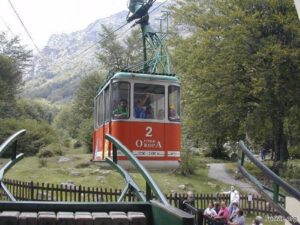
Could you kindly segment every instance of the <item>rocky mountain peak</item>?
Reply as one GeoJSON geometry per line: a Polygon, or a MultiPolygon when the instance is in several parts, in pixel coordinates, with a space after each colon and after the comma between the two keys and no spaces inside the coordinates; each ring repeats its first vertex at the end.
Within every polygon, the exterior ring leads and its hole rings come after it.
{"type": "MultiPolygon", "coordinates": [[[[99,51],[99,45],[97,45],[102,31],[102,24],[113,29],[115,29],[126,23],[127,11],[122,11],[105,18],[101,18],[93,22],[83,29],[69,33],[55,34],[51,35],[47,44],[42,50],[42,55],[37,56],[34,58],[33,67],[30,74],[25,79],[25,96],[40,98],[45,98],[53,102],[64,102],[72,98],[81,77],[96,70],[101,70],[98,62],[95,56],[95,52],[99,51]]],[[[162,7],[155,10],[151,15],[151,25],[158,30],[159,27],[157,18],[160,18],[162,7]]],[[[117,32],[121,33],[128,29],[130,25],[128,25],[117,32]]],[[[162,3],[156,2],[153,8],[162,3]]]]}

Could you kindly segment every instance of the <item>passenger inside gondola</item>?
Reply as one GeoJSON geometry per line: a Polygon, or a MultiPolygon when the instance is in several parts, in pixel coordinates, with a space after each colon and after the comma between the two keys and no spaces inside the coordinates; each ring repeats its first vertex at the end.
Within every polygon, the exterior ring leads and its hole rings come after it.
{"type": "Polygon", "coordinates": [[[143,99],[139,99],[138,98],[137,103],[134,109],[134,117],[136,118],[140,118],[145,119],[146,117],[146,112],[143,107],[150,96],[150,93],[146,93],[145,98],[143,99]]]}
{"type": "MultiPolygon", "coordinates": [[[[117,82],[112,85],[112,93],[111,106],[112,110],[111,114],[113,119],[128,119],[130,114],[130,97],[129,99],[130,93],[130,87],[129,83],[125,82],[117,82]]],[[[109,106],[105,108],[109,109],[109,106]]]]}
{"type": "Polygon", "coordinates": [[[150,104],[146,106],[146,119],[154,119],[154,113],[153,109],[150,104]]]}
{"type": "Polygon", "coordinates": [[[134,85],[134,110],[133,115],[135,119],[163,120],[164,118],[164,114],[159,112],[164,111],[165,103],[165,87],[162,85],[145,84],[141,83],[138,83],[134,85]]]}
{"type": "Polygon", "coordinates": [[[174,105],[169,105],[168,114],[169,120],[173,121],[175,120],[179,120],[179,117],[176,112],[174,105]]]}
{"type": "Polygon", "coordinates": [[[180,88],[177,86],[169,86],[168,89],[168,105],[169,103],[168,110],[168,118],[170,121],[179,122],[180,120],[180,88]]]}
{"type": "Polygon", "coordinates": [[[114,118],[121,119],[127,118],[128,116],[128,111],[127,100],[125,99],[121,99],[116,109],[113,110],[113,114],[114,118]]]}

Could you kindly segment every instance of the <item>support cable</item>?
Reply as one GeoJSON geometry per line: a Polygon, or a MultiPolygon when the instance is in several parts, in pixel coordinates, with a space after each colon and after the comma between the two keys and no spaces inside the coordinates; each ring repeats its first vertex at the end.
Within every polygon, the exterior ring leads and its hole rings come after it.
{"type": "Polygon", "coordinates": [[[17,17],[19,21],[23,27],[28,36],[32,42],[34,46],[41,56],[41,52],[40,50],[33,39],[30,33],[26,27],[20,16],[13,5],[11,1],[12,0],[8,0],[9,3],[14,12],[17,17]]]}
{"type": "Polygon", "coordinates": [[[129,23],[127,21],[126,23],[122,25],[116,29],[111,32],[111,33],[104,37],[99,40],[92,45],[82,51],[78,54],[73,57],[72,58],[72,59],[76,58],[81,55],[85,53],[98,44],[100,40],[101,41],[102,39],[106,39],[107,38],[116,32],[124,27],[129,23]]]}

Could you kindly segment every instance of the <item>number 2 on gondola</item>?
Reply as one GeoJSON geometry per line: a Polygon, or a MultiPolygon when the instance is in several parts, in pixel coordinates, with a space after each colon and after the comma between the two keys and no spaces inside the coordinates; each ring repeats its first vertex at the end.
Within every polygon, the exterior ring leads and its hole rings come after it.
{"type": "Polygon", "coordinates": [[[147,128],[146,126],[146,135],[144,136],[148,137],[152,137],[152,129],[153,131],[152,127],[148,126],[147,128]]]}

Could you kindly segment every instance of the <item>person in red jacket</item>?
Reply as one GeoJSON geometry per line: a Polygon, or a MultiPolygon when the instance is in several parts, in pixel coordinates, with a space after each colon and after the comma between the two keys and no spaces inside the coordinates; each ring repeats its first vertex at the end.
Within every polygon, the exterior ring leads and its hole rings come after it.
{"type": "Polygon", "coordinates": [[[225,202],[222,202],[221,204],[221,208],[217,216],[213,218],[216,219],[223,221],[221,222],[228,223],[229,218],[230,214],[229,210],[226,206],[225,202]]]}

